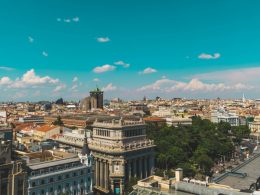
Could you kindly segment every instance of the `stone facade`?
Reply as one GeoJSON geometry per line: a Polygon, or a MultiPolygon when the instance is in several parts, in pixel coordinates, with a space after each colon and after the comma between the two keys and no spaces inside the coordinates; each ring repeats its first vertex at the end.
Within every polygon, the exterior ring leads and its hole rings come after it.
{"type": "Polygon", "coordinates": [[[81,157],[73,156],[75,157],[66,158],[59,160],[50,161],[31,164],[28,164],[29,171],[28,180],[29,187],[28,188],[28,194],[31,195],[45,194],[52,195],[58,195],[66,192],[75,195],[79,195],[92,194],[92,173],[91,162],[87,161],[83,161],[85,157],[79,156],[81,157]]]}
{"type": "Polygon", "coordinates": [[[5,134],[0,139],[0,194],[7,195],[26,195],[27,193],[27,174],[25,170],[25,162],[21,160],[13,160],[12,157],[12,140],[9,140],[9,135],[10,137],[12,133],[12,129],[8,129],[10,130],[8,132],[5,128],[5,134]]]}
{"type": "Polygon", "coordinates": [[[152,140],[146,139],[146,127],[143,121],[128,121],[121,119],[119,120],[113,120],[109,122],[94,122],[93,127],[93,136],[90,142],[89,147],[93,154],[95,163],[94,190],[97,194],[125,194],[125,184],[129,181],[131,177],[144,178],[151,175],[154,164],[154,145],[152,140]]]}

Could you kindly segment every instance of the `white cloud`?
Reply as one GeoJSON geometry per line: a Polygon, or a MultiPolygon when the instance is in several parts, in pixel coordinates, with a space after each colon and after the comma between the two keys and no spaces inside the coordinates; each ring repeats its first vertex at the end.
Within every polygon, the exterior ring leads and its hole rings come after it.
{"type": "Polygon", "coordinates": [[[20,78],[15,79],[17,80],[12,80],[8,77],[4,77],[0,78],[0,85],[7,85],[8,88],[20,88],[33,87],[48,84],[52,85],[56,85],[59,84],[59,80],[58,79],[54,79],[48,76],[41,77],[35,74],[35,73],[34,69],[32,69],[28,71],[20,78]]]}
{"type": "Polygon", "coordinates": [[[157,70],[149,67],[145,69],[142,71],[138,73],[140,74],[149,74],[157,72],[157,70]]]}
{"type": "Polygon", "coordinates": [[[110,91],[114,91],[118,88],[115,86],[114,87],[112,83],[109,83],[108,85],[102,88],[102,90],[106,92],[110,91]]]}
{"type": "Polygon", "coordinates": [[[79,22],[79,17],[75,17],[71,19],[74,21],[75,22],[79,22]]]}
{"type": "Polygon", "coordinates": [[[58,21],[56,22],[61,22],[68,23],[75,22],[75,23],[79,22],[79,18],[77,15],[76,17],[70,18],[59,18],[55,19],[58,21]]]}
{"type": "Polygon", "coordinates": [[[65,84],[61,84],[57,86],[56,86],[54,90],[52,91],[55,92],[59,92],[65,89],[66,89],[66,85],[65,84]]]}
{"type": "Polygon", "coordinates": [[[70,23],[71,21],[71,19],[64,19],[63,21],[66,23],[70,23]]]}
{"type": "Polygon", "coordinates": [[[73,82],[77,82],[78,81],[78,77],[74,77],[72,81],[73,82]]]}
{"type": "Polygon", "coordinates": [[[216,59],[220,58],[221,55],[219,53],[209,54],[203,53],[199,55],[198,58],[201,59],[216,59]]]}
{"type": "Polygon", "coordinates": [[[98,36],[97,41],[102,43],[109,42],[111,40],[107,37],[99,37],[98,36]]]}
{"type": "Polygon", "coordinates": [[[151,84],[142,87],[137,90],[139,91],[156,92],[160,92],[169,93],[178,91],[195,92],[210,92],[217,91],[240,90],[246,90],[254,88],[252,86],[239,83],[229,85],[222,83],[214,83],[208,84],[210,83],[205,83],[196,78],[194,78],[188,82],[177,81],[168,79],[162,79],[158,80],[151,84]]]}
{"type": "Polygon", "coordinates": [[[93,81],[95,82],[99,82],[101,80],[98,78],[94,78],[93,81]]]}
{"type": "Polygon", "coordinates": [[[228,70],[218,71],[201,74],[195,75],[195,77],[200,79],[207,80],[229,83],[237,83],[242,81],[247,83],[254,84],[255,84],[260,82],[260,67],[252,67],[250,68],[232,69],[228,70]]]}
{"type": "Polygon", "coordinates": [[[45,51],[43,51],[42,54],[43,56],[48,57],[48,53],[45,51]]]}
{"type": "Polygon", "coordinates": [[[118,61],[113,64],[118,65],[125,67],[123,68],[126,68],[131,67],[129,66],[131,65],[122,61],[118,61]]]}
{"type": "Polygon", "coordinates": [[[105,65],[96,67],[92,70],[96,73],[101,73],[109,71],[112,71],[116,69],[116,67],[112,65],[106,64],[105,65]]]}
{"type": "Polygon", "coordinates": [[[32,43],[34,42],[34,38],[33,38],[30,36],[29,35],[28,40],[31,44],[32,43]]]}
{"type": "Polygon", "coordinates": [[[5,76],[5,77],[0,78],[0,85],[7,85],[11,83],[12,82],[10,78],[5,76]]]}
{"type": "Polygon", "coordinates": [[[0,66],[0,70],[11,71],[15,69],[13,68],[4,66],[0,66]]]}
{"type": "Polygon", "coordinates": [[[77,92],[78,90],[78,86],[79,85],[75,84],[71,87],[71,91],[77,92]]]}

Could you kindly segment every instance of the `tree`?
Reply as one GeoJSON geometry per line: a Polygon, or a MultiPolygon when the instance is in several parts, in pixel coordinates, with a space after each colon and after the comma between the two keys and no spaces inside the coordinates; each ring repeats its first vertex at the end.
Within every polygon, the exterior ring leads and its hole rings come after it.
{"type": "Polygon", "coordinates": [[[220,121],[220,123],[218,123],[217,127],[219,131],[226,135],[228,134],[228,133],[231,129],[231,125],[230,124],[226,122],[220,121]]]}
{"type": "Polygon", "coordinates": [[[181,167],[184,171],[184,175],[189,176],[193,176],[196,174],[200,174],[211,175],[211,169],[214,165],[214,162],[219,160],[220,156],[228,156],[235,150],[232,142],[228,135],[229,135],[228,130],[230,129],[230,125],[226,123],[222,123],[217,125],[208,120],[195,116],[192,119],[192,126],[184,126],[180,125],[177,127],[172,126],[172,127],[165,126],[160,128],[149,124],[147,130],[149,139],[155,140],[156,150],[156,174],[165,172],[169,177],[172,170],[181,167]]]}
{"type": "Polygon", "coordinates": [[[243,125],[239,126],[237,126],[232,128],[232,132],[235,137],[235,143],[236,141],[239,145],[240,143],[241,142],[243,138],[249,138],[250,132],[251,132],[249,128],[247,127],[249,126],[243,125]]]}
{"type": "Polygon", "coordinates": [[[56,117],[58,118],[53,122],[53,125],[60,126],[64,126],[64,124],[62,120],[61,121],[61,116],[56,117]]]}

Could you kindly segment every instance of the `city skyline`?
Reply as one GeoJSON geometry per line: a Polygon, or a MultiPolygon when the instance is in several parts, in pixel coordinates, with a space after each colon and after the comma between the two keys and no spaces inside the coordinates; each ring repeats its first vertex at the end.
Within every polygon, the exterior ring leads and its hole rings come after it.
{"type": "Polygon", "coordinates": [[[258,9],[260,3],[256,1],[214,1],[209,2],[201,0],[196,2],[191,0],[179,1],[122,1],[114,0],[108,2],[104,0],[95,1],[36,1],[31,0],[24,2],[16,0],[12,2],[4,2],[0,9],[2,31],[0,39],[1,46],[0,57],[0,101],[53,100],[62,97],[67,100],[78,100],[87,96],[89,91],[98,86],[105,91],[105,98],[119,97],[126,99],[139,99],[144,96],[151,98],[158,96],[166,98],[178,97],[195,98],[240,98],[244,92],[246,98],[260,98],[259,90],[260,74],[259,37],[260,27],[258,23],[260,16],[258,9]]]}

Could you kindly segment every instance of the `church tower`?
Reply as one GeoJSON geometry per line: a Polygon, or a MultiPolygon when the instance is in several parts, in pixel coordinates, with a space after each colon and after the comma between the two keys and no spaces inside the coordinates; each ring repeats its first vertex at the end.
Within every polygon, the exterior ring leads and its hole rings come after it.
{"type": "Polygon", "coordinates": [[[91,153],[89,148],[88,146],[88,142],[86,132],[85,133],[85,137],[83,147],[81,153],[78,154],[79,157],[82,164],[84,164],[88,167],[91,167],[93,162],[93,160],[92,153],[91,153]]]}

